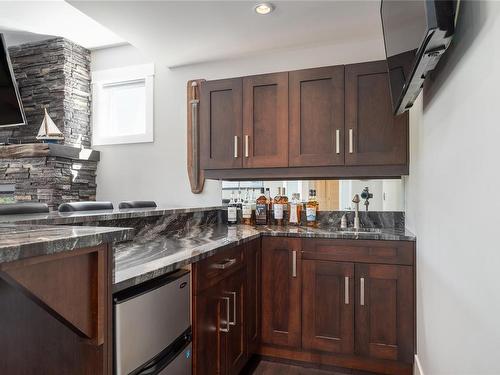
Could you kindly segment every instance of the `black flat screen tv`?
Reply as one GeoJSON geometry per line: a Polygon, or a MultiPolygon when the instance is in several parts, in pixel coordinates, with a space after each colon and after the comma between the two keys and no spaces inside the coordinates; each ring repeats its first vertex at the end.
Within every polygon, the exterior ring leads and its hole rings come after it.
{"type": "Polygon", "coordinates": [[[428,72],[434,69],[440,58],[449,46],[454,32],[455,13],[456,1],[436,0],[382,0],[380,10],[390,84],[390,88],[394,113],[399,114],[409,109],[412,105],[423,87],[423,83],[428,72]]]}
{"type": "Polygon", "coordinates": [[[7,47],[2,33],[0,35],[0,127],[26,125],[26,120],[25,115],[20,97],[18,88],[10,60],[7,47]]]}

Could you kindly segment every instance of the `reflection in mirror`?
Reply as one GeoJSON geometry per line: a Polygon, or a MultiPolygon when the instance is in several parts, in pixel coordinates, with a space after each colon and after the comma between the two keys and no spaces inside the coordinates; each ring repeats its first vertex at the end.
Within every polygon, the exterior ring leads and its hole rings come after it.
{"type": "Polygon", "coordinates": [[[359,194],[361,200],[360,205],[360,210],[379,211],[404,211],[404,182],[399,179],[375,180],[323,180],[273,181],[222,181],[222,197],[223,203],[228,203],[232,192],[237,199],[239,191],[243,200],[248,192],[250,200],[256,199],[261,188],[269,188],[271,197],[275,196],[279,187],[284,187],[289,198],[295,193],[299,193],[301,201],[307,201],[310,189],[315,189],[320,211],[349,211],[354,209],[352,201],[355,194],[359,194]],[[369,199],[363,198],[369,194],[369,199]],[[369,193],[362,195],[364,191],[369,193]]]}

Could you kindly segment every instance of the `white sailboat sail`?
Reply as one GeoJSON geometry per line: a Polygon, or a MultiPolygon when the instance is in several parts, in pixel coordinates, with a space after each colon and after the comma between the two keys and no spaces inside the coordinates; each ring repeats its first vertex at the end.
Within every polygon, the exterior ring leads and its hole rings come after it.
{"type": "Polygon", "coordinates": [[[53,121],[48,114],[47,110],[44,108],[45,114],[44,112],[44,117],[37,136],[36,138],[40,140],[59,140],[64,138],[63,134],[57,127],[53,121]]]}

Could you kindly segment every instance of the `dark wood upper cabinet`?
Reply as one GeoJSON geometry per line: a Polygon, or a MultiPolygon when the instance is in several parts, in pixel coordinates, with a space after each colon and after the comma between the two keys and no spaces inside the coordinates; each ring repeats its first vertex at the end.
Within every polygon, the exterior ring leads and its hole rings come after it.
{"type": "Polygon", "coordinates": [[[245,77],[243,79],[243,168],[288,167],[288,72],[245,77]]]}
{"type": "Polygon", "coordinates": [[[300,239],[271,237],[262,239],[262,343],[298,348],[301,346],[301,275],[300,252],[300,239]]]}
{"type": "Polygon", "coordinates": [[[368,357],[411,363],[413,362],[414,338],[414,307],[413,284],[413,267],[405,266],[374,264],[356,264],[355,274],[357,283],[356,292],[356,304],[355,330],[356,354],[368,357]]]}
{"type": "Polygon", "coordinates": [[[371,62],[349,65],[345,66],[345,164],[366,166],[375,165],[402,165],[407,164],[408,134],[408,113],[397,116],[393,116],[386,61],[376,61],[371,62]]]}
{"type": "Polygon", "coordinates": [[[242,79],[240,78],[229,79],[203,82],[200,89],[200,164],[202,169],[221,169],[242,168],[242,79]]]}
{"type": "Polygon", "coordinates": [[[331,166],[344,164],[344,66],[335,66],[289,72],[289,88],[290,92],[289,107],[289,165],[293,167],[308,166],[331,166]]]}
{"type": "Polygon", "coordinates": [[[354,348],[354,264],[350,263],[310,260],[303,260],[302,265],[303,288],[302,295],[302,345],[303,349],[324,351],[334,353],[353,354],[354,348]]]}

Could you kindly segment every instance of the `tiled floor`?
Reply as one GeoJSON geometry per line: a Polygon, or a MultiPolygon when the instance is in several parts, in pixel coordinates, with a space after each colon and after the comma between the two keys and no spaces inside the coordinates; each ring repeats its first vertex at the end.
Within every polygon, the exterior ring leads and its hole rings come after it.
{"type": "Polygon", "coordinates": [[[345,373],[334,372],[330,371],[302,367],[291,365],[265,361],[261,361],[258,365],[256,369],[254,370],[253,375],[345,375],[345,373]]]}

